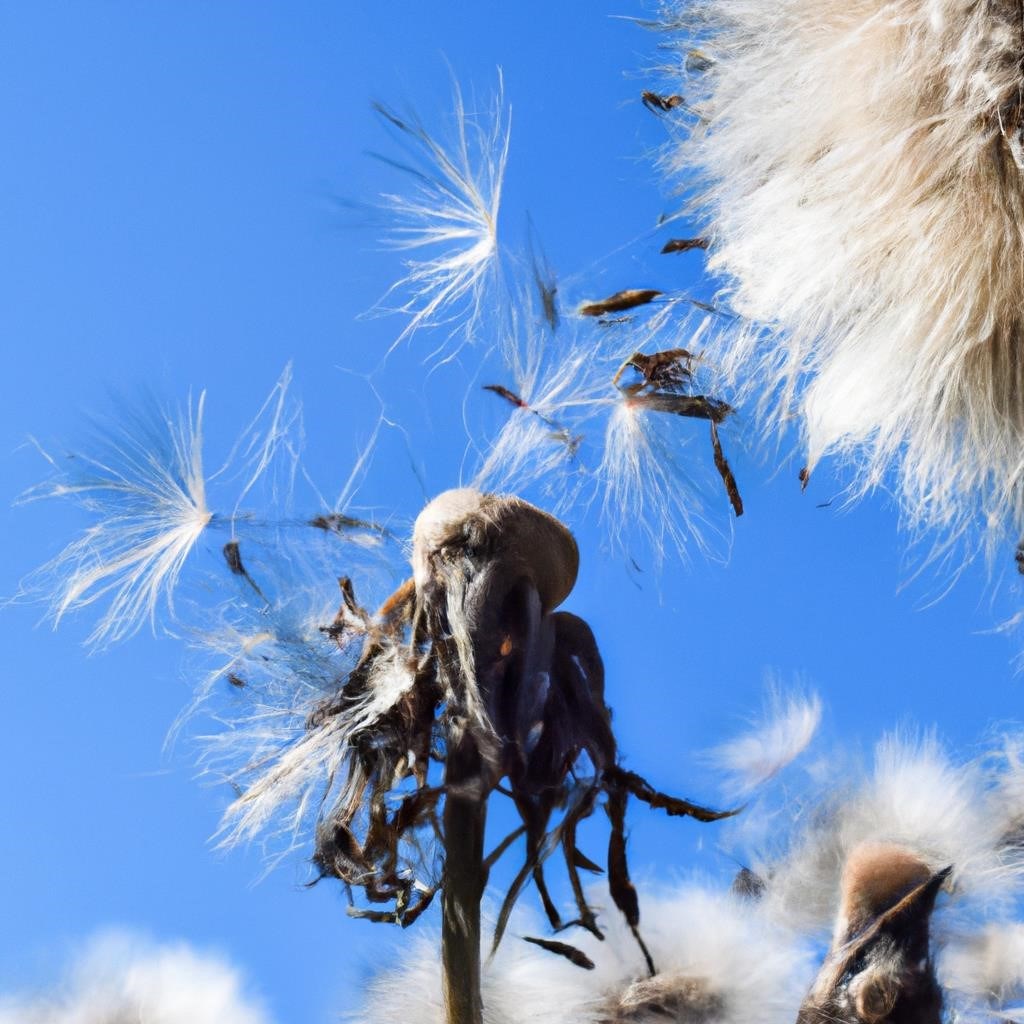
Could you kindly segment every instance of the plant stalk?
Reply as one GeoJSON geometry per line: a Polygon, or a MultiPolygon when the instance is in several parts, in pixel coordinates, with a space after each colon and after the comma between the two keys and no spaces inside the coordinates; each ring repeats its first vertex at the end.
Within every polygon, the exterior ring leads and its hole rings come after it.
{"type": "Polygon", "coordinates": [[[481,968],[480,964],[481,918],[480,906],[486,882],[487,871],[484,861],[486,804],[479,749],[468,733],[449,749],[446,762],[445,783],[447,791],[443,819],[445,855],[442,895],[442,956],[443,988],[447,1024],[482,1024],[481,968]]]}

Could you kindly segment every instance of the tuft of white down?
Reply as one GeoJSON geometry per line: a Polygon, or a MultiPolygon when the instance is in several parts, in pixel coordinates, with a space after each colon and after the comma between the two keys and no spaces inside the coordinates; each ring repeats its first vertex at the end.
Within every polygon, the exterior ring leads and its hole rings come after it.
{"type": "Polygon", "coordinates": [[[796,693],[786,696],[778,689],[770,691],[762,719],[753,723],[749,731],[709,751],[710,761],[726,773],[725,788],[731,795],[744,796],[775,777],[807,748],[818,730],[822,714],[821,699],[815,694],[804,695],[796,693]]]}
{"type": "Polygon", "coordinates": [[[62,985],[51,986],[46,996],[0,996],[0,1024],[189,1024],[269,1024],[270,1016],[246,990],[240,972],[221,956],[195,950],[184,942],[156,944],[127,931],[108,931],[93,939],[74,963],[62,985]]]}
{"type": "Polygon", "coordinates": [[[946,993],[946,1001],[955,1008],[958,1020],[981,1020],[1024,1021],[1024,924],[991,924],[979,933],[962,938],[944,950],[939,960],[938,974],[946,993]]]}
{"type": "Polygon", "coordinates": [[[667,5],[671,24],[685,33],[679,48],[699,47],[701,60],[688,59],[681,90],[698,116],[694,130],[671,152],[670,163],[688,187],[698,178],[696,203],[712,241],[708,268],[724,277],[727,300],[750,323],[727,336],[724,356],[733,375],[754,390],[770,386],[762,408],[775,426],[802,412],[809,468],[829,452],[852,459],[858,467],[856,494],[878,484],[888,469],[897,465],[902,502],[914,527],[940,526],[956,538],[977,515],[988,529],[1020,526],[1024,504],[1024,163],[1021,105],[1024,22],[1017,0],[779,0],[677,0],[667,5]]]}
{"type": "MultiPolygon", "coordinates": [[[[695,1011],[679,1019],[719,1024],[791,1024],[814,971],[809,953],[788,931],[772,925],[755,904],[690,883],[676,889],[641,894],[642,932],[660,971],[654,982],[662,997],[681,996],[695,1011]]],[[[526,943],[518,936],[547,934],[540,922],[521,916],[515,919],[494,960],[484,965],[482,988],[485,1024],[606,1024],[618,1020],[649,1024],[666,1020],[664,1015],[636,1013],[635,1005],[653,990],[635,941],[613,907],[601,918],[608,931],[602,944],[587,933],[567,932],[556,937],[584,951],[595,964],[594,970],[583,970],[559,956],[526,943]]],[[[371,984],[363,1011],[353,1017],[353,1024],[444,1024],[437,936],[421,936],[413,943],[395,969],[382,973],[371,984]]]]}
{"type": "Polygon", "coordinates": [[[961,763],[952,759],[934,738],[911,740],[890,736],[878,744],[871,772],[859,774],[850,769],[820,786],[824,795],[803,808],[789,808],[790,816],[798,821],[796,834],[787,852],[757,869],[768,881],[765,899],[767,912],[796,928],[829,930],[838,910],[841,868],[853,850],[865,843],[892,843],[913,853],[933,872],[952,865],[948,895],[935,922],[939,932],[972,926],[980,919],[995,920],[1012,912],[1024,881],[1024,862],[1010,832],[1017,809],[1006,800],[1006,783],[1014,768],[994,766],[983,760],[961,763]]]}

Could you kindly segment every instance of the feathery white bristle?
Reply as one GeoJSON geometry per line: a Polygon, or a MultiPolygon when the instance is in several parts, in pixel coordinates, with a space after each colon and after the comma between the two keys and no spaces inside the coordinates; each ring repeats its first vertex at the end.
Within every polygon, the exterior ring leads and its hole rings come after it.
{"type": "Polygon", "coordinates": [[[981,917],[997,917],[1011,912],[1024,887],[1024,857],[1008,841],[1007,809],[999,772],[983,761],[955,762],[933,737],[913,741],[890,735],[877,746],[872,770],[864,776],[849,768],[818,782],[821,795],[788,813],[801,823],[788,851],[758,867],[761,874],[770,880],[765,899],[773,914],[797,928],[829,928],[836,913],[841,869],[851,851],[863,843],[892,843],[914,852],[935,872],[952,865],[951,895],[939,918],[945,928],[981,917]]]}
{"type": "Polygon", "coordinates": [[[94,937],[71,967],[63,983],[50,986],[46,995],[0,995],[0,1024],[113,1024],[120,1021],[148,1024],[268,1024],[270,1018],[260,1003],[247,992],[239,971],[220,955],[198,951],[184,943],[153,943],[129,932],[113,931],[94,937]]]}
{"type": "Polygon", "coordinates": [[[285,553],[275,550],[279,573],[275,587],[290,596],[275,598],[272,604],[234,602],[226,609],[224,626],[196,637],[196,645],[216,661],[216,668],[208,673],[188,716],[204,711],[219,728],[199,738],[201,772],[212,779],[229,781],[239,795],[226,811],[219,831],[224,846],[261,837],[264,843],[287,850],[310,837],[319,813],[333,801],[348,779],[344,766],[352,737],[395,697],[391,679],[381,679],[369,692],[365,703],[313,730],[307,727],[308,716],[341,688],[357,654],[363,638],[355,635],[341,645],[322,631],[333,620],[339,597],[334,575],[322,564],[315,586],[306,574],[314,572],[315,564],[292,565],[293,576],[287,575],[285,553]]]}
{"type": "Polygon", "coordinates": [[[521,493],[537,483],[550,499],[554,514],[570,513],[586,475],[578,454],[599,400],[607,390],[608,369],[589,337],[568,337],[565,331],[556,343],[547,330],[515,322],[512,330],[513,344],[503,347],[509,380],[494,383],[506,384],[524,403],[523,407],[511,407],[503,397],[494,396],[494,403],[503,403],[504,424],[490,445],[473,482],[481,489],[521,493]]]}
{"type": "Polygon", "coordinates": [[[222,468],[211,476],[211,480],[226,475],[239,478],[242,482],[234,503],[233,518],[238,518],[242,504],[259,482],[267,486],[267,500],[274,506],[286,506],[292,495],[304,440],[301,403],[293,397],[291,390],[293,369],[290,361],[285,366],[279,378],[253,418],[241,433],[222,468]]]}
{"type": "Polygon", "coordinates": [[[436,326],[459,320],[466,339],[471,338],[498,249],[497,224],[510,137],[510,112],[504,101],[501,75],[491,109],[479,114],[467,114],[458,85],[454,85],[454,127],[450,144],[438,140],[415,117],[405,118],[378,104],[377,110],[396,129],[413,142],[420,158],[420,167],[393,164],[410,175],[415,187],[410,194],[385,193],[381,198],[383,207],[395,220],[387,241],[401,251],[437,250],[437,255],[405,259],[406,274],[389,289],[379,308],[401,313],[409,318],[395,345],[422,327],[436,326]],[[393,294],[403,298],[396,310],[388,310],[385,304],[393,294]]]}
{"type": "Polygon", "coordinates": [[[732,372],[758,390],[770,387],[765,406],[770,423],[781,424],[796,410],[803,412],[809,468],[828,453],[853,459],[858,469],[855,491],[871,488],[897,465],[902,501],[914,526],[939,526],[955,537],[977,518],[984,529],[1013,530],[1022,524],[1024,446],[1024,180],[1021,163],[1024,26],[1016,0],[969,4],[954,0],[782,0],[773,4],[750,0],[675,0],[666,7],[683,51],[696,46],[707,59],[687,65],[680,88],[701,119],[669,158],[688,187],[698,175],[696,204],[712,241],[708,267],[723,276],[730,305],[756,326],[739,329],[726,340],[732,372]]]}
{"type": "MultiPolygon", "coordinates": [[[[602,516],[614,547],[626,551],[629,537],[635,530],[641,535],[656,566],[661,564],[667,550],[686,560],[692,546],[705,553],[716,552],[721,530],[706,510],[704,496],[708,490],[707,471],[701,462],[711,454],[703,451],[695,437],[687,438],[677,417],[645,410],[625,397],[618,398],[609,412],[598,475],[602,485],[602,516]]],[[[695,426],[704,438],[707,424],[700,423],[695,426]]]]}
{"type": "Polygon", "coordinates": [[[186,561],[204,530],[215,521],[225,524],[228,518],[214,513],[207,496],[214,481],[243,480],[230,517],[233,528],[241,516],[240,504],[259,481],[270,479],[270,499],[275,502],[290,493],[297,467],[301,437],[301,408],[287,395],[292,372],[289,364],[255,417],[237,441],[223,467],[206,478],[202,454],[205,393],[178,415],[152,406],[126,414],[120,423],[104,426],[93,449],[57,457],[43,453],[53,470],[50,480],[28,491],[23,501],[62,497],[78,504],[93,520],[83,533],[23,584],[23,590],[52,593],[51,609],[56,627],[66,614],[108,597],[108,605],[87,640],[97,647],[125,639],[138,631],[147,619],[154,625],[162,598],[173,621],[173,597],[186,561]],[[276,479],[282,461],[286,462],[283,480],[276,479]]]}
{"type": "Polygon", "coordinates": [[[821,721],[822,709],[820,698],[815,694],[785,694],[778,688],[772,688],[761,719],[753,723],[751,730],[709,751],[709,760],[725,773],[724,788],[731,795],[743,797],[773,778],[803,752],[814,738],[821,721]]]}
{"type": "MultiPolygon", "coordinates": [[[[753,1019],[768,1024],[790,1024],[813,973],[808,951],[789,932],[772,926],[752,903],[690,883],[675,890],[641,893],[642,932],[659,970],[659,993],[693,1000],[694,1013],[680,1018],[718,1024],[749,1024],[753,1019]],[[713,1006],[711,1016],[701,1016],[700,1007],[713,1006]]],[[[557,936],[582,950],[596,966],[586,971],[551,953],[525,943],[519,936],[545,934],[543,924],[524,913],[518,913],[495,958],[484,964],[482,987],[485,1024],[605,1024],[618,1018],[642,1024],[667,1019],[663,1016],[616,1016],[623,1003],[643,997],[647,976],[635,939],[613,909],[602,918],[608,929],[604,943],[579,930],[557,936]]],[[[435,936],[419,937],[405,952],[397,969],[381,973],[371,984],[363,1011],[354,1018],[355,1024],[443,1024],[440,967],[435,952],[435,936]]],[[[594,892],[594,900],[610,901],[594,892]]]]}
{"type": "Polygon", "coordinates": [[[939,978],[947,993],[947,1000],[958,1012],[958,1019],[973,1020],[1024,1020],[1024,925],[1018,923],[990,924],[978,933],[952,942],[943,950],[938,967],[939,978]]]}
{"type": "Polygon", "coordinates": [[[102,437],[96,453],[71,455],[61,458],[46,457],[55,471],[52,479],[29,492],[25,499],[70,498],[94,518],[95,522],[37,573],[36,580],[53,580],[52,612],[56,626],[65,614],[108,596],[111,602],[87,640],[92,645],[115,642],[135,633],[147,619],[153,622],[162,595],[171,606],[173,592],[188,555],[212,516],[207,504],[202,458],[202,420],[205,395],[201,395],[196,406],[179,417],[152,408],[102,437]]]}

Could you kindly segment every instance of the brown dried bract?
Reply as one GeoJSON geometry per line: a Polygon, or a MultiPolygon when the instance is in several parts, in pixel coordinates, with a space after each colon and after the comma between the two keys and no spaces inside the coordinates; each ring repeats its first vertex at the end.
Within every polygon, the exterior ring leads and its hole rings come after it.
{"type": "Polygon", "coordinates": [[[636,393],[646,387],[674,392],[682,391],[693,379],[693,363],[700,358],[682,347],[660,351],[649,355],[639,352],[635,352],[625,360],[613,378],[612,384],[618,387],[622,376],[627,368],[631,367],[639,372],[643,379],[641,384],[621,386],[621,390],[631,393],[636,393]]]}
{"type": "Polygon", "coordinates": [[[491,391],[504,399],[517,408],[528,408],[527,404],[519,395],[507,388],[501,385],[484,385],[483,390],[491,391]]]}
{"type": "Polygon", "coordinates": [[[579,310],[580,315],[594,317],[600,317],[610,313],[620,313],[649,303],[664,293],[654,289],[627,289],[615,293],[604,299],[582,305],[579,310]]]}
{"type": "Polygon", "coordinates": [[[570,944],[558,941],[527,936],[523,936],[524,941],[538,946],[548,951],[564,957],[577,966],[587,970],[592,970],[595,966],[594,962],[583,952],[570,944]]]}

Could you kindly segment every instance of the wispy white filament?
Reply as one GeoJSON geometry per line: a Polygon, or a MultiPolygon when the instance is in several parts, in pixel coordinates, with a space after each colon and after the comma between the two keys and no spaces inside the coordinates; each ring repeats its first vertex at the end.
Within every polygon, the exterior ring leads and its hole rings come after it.
{"type": "Polygon", "coordinates": [[[95,453],[53,457],[45,454],[54,471],[52,479],[29,492],[27,498],[71,498],[96,520],[40,572],[54,581],[53,616],[56,624],[68,612],[109,596],[111,602],[88,638],[93,645],[116,641],[135,633],[147,619],[153,622],[161,595],[171,604],[173,591],[189,553],[213,515],[207,505],[202,458],[203,394],[196,405],[178,417],[151,408],[141,419],[114,428],[102,439],[95,453]]]}
{"type": "Polygon", "coordinates": [[[713,749],[710,753],[711,762],[726,773],[726,790],[739,796],[745,795],[773,778],[805,750],[815,735],[821,720],[822,706],[818,695],[785,694],[777,688],[770,693],[762,718],[754,723],[751,730],[713,749]]]}
{"type": "Polygon", "coordinates": [[[586,476],[580,450],[592,428],[598,397],[606,392],[610,369],[590,337],[569,337],[566,332],[556,339],[548,331],[515,318],[512,331],[513,343],[504,348],[508,378],[488,381],[508,388],[524,403],[515,408],[506,398],[494,394],[492,402],[505,422],[490,445],[473,484],[485,490],[522,492],[537,483],[550,498],[553,513],[569,513],[586,476]]]}
{"type": "Polygon", "coordinates": [[[396,310],[409,318],[395,345],[419,329],[458,320],[469,339],[481,311],[482,298],[497,252],[497,225],[510,136],[510,113],[504,101],[501,79],[490,109],[482,113],[467,113],[457,84],[454,88],[453,128],[450,142],[441,141],[414,117],[403,118],[383,107],[377,107],[390,124],[414,144],[420,166],[393,165],[409,174],[411,192],[383,194],[383,207],[395,220],[387,241],[399,250],[425,254],[406,258],[406,274],[390,288],[380,306],[385,309],[392,294],[401,300],[396,310]]]}

